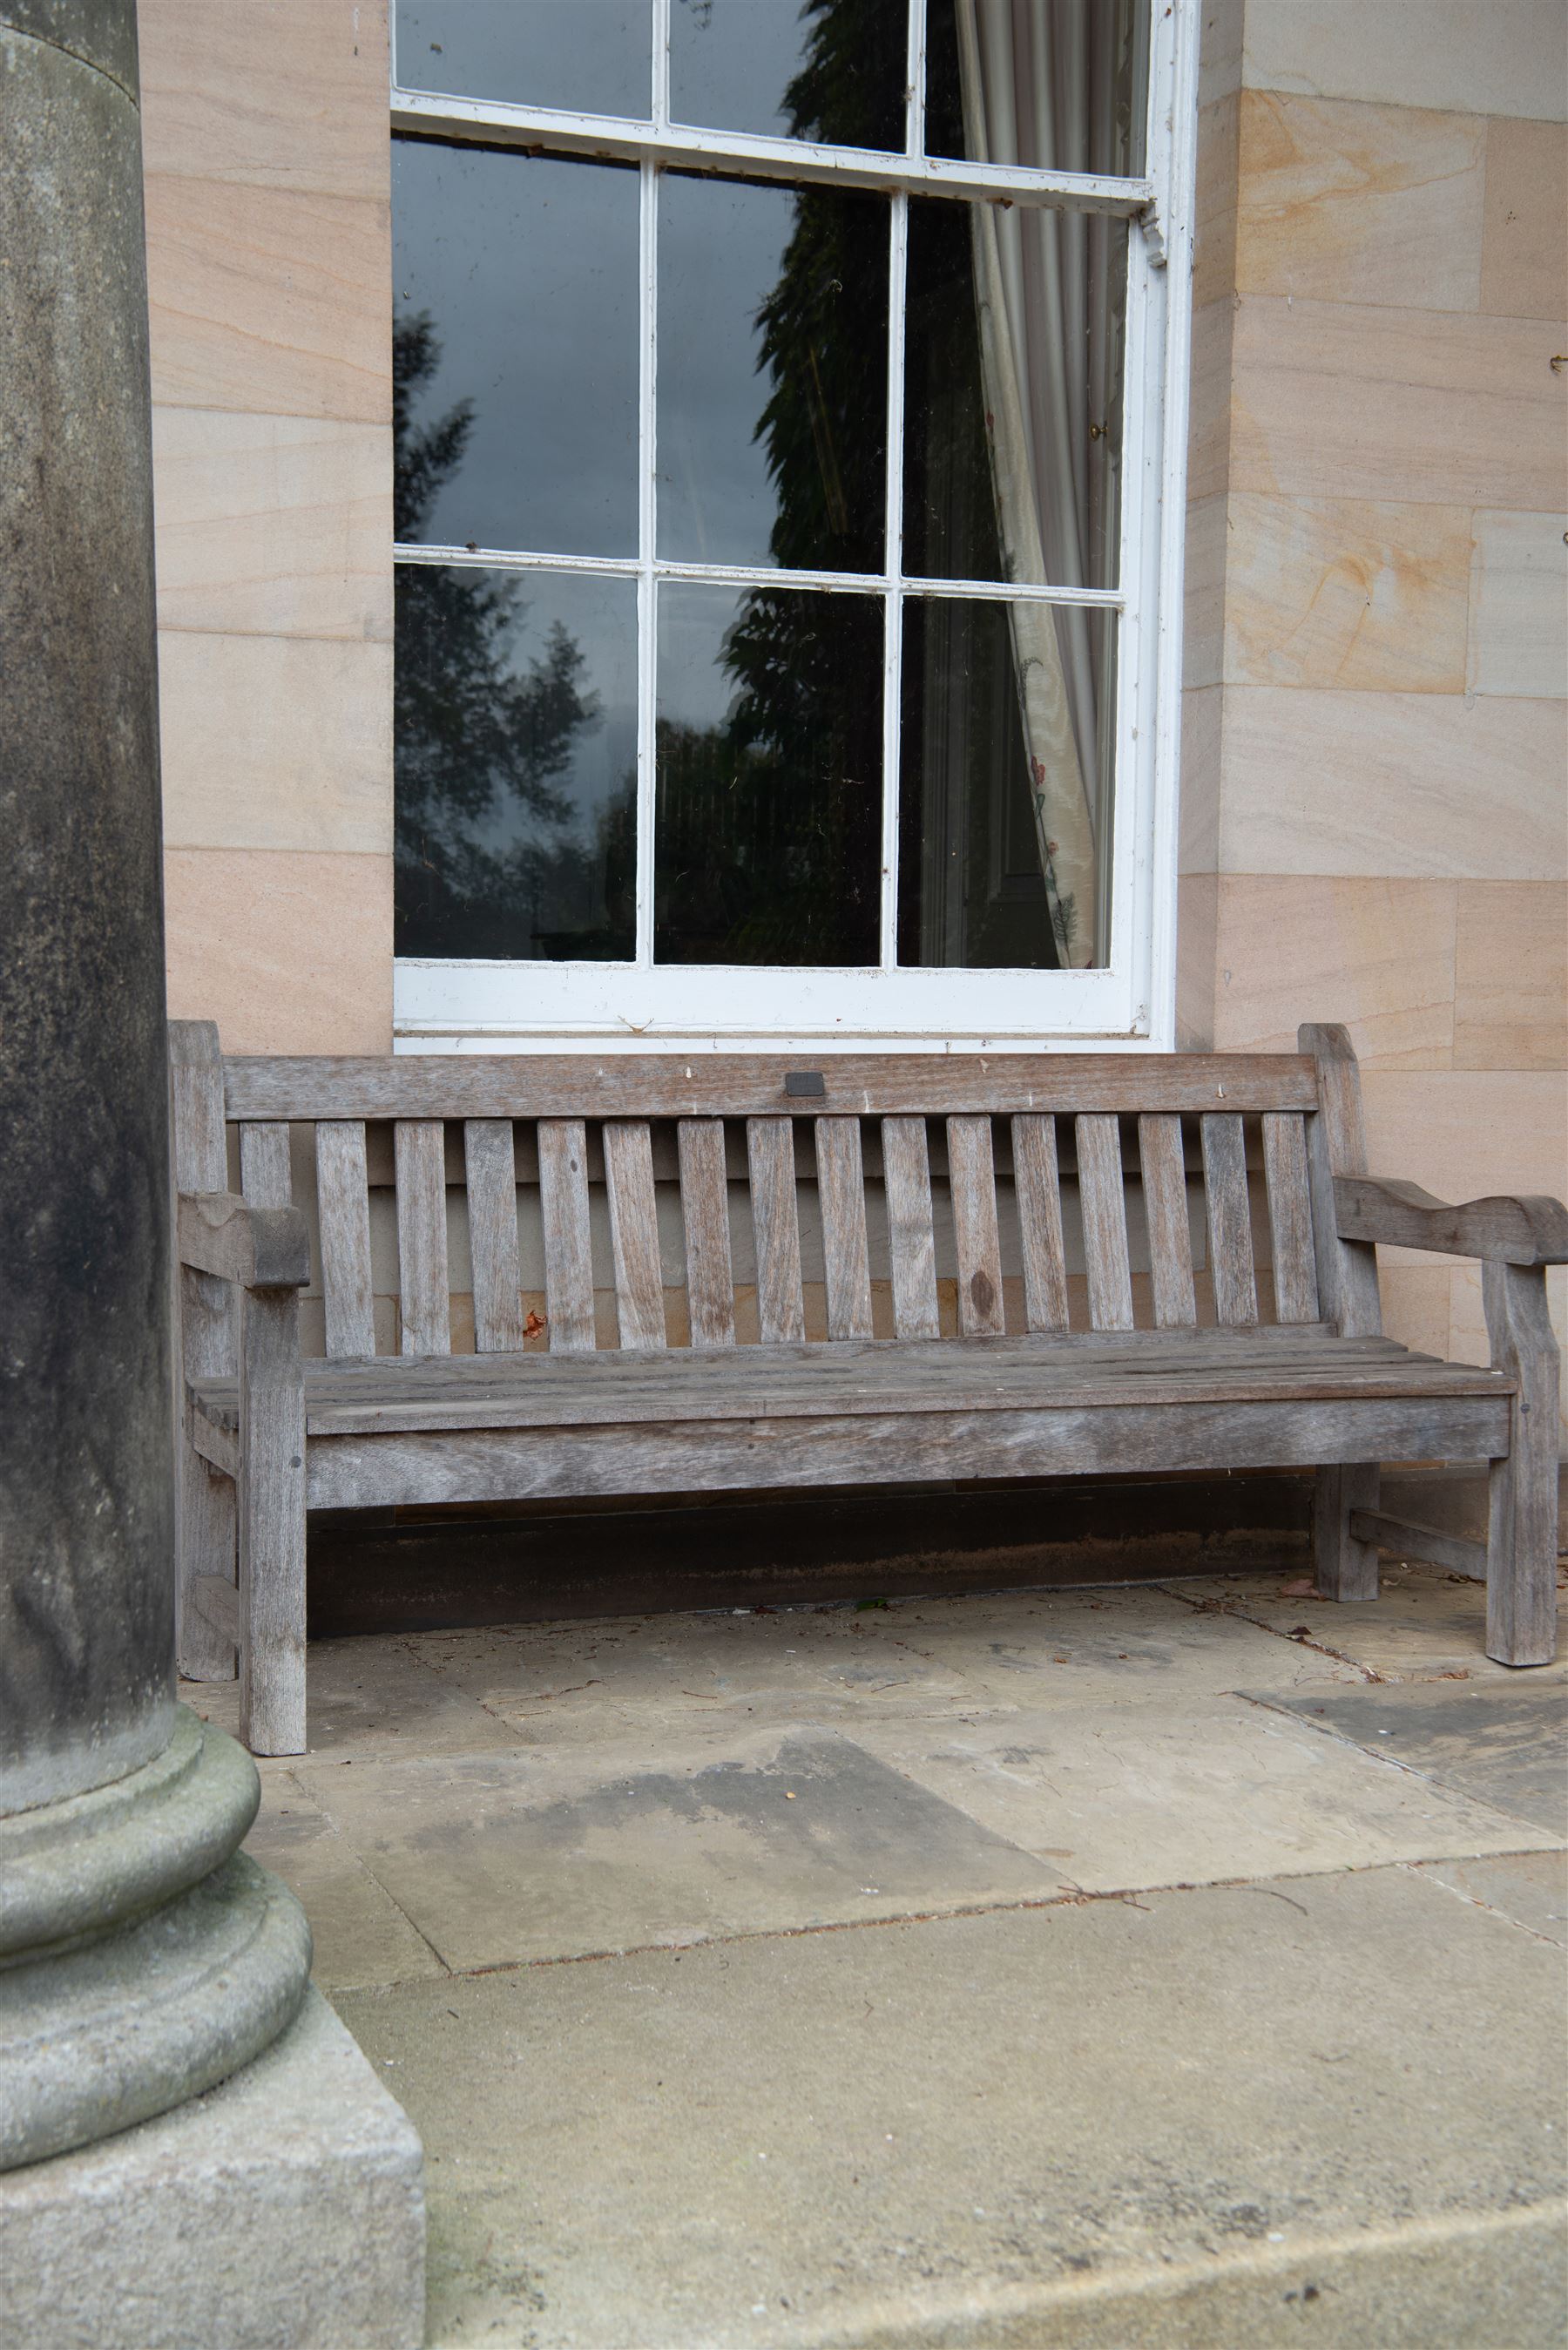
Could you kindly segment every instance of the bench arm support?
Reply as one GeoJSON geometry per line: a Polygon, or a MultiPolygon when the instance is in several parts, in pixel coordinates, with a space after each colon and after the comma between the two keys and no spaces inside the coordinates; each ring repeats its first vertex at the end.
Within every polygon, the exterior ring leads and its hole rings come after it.
{"type": "Polygon", "coordinates": [[[307,1285],[310,1275],[308,1236],[304,1216],[297,1208],[258,1208],[229,1192],[180,1193],[178,1201],[177,1247],[181,1264],[230,1281],[247,1290],[297,1289],[307,1285]]]}
{"type": "Polygon", "coordinates": [[[1455,1205],[1439,1201],[1414,1183],[1360,1176],[1338,1176],[1334,1186],[1338,1232],[1343,1239],[1395,1245],[1522,1267],[1538,1267],[1568,1263],[1568,1207],[1545,1195],[1503,1195],[1455,1205]]]}

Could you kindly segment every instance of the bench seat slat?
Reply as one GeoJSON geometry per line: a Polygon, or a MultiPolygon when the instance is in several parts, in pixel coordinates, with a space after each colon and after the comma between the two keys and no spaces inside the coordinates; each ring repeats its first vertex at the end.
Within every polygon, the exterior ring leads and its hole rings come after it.
{"type": "Polygon", "coordinates": [[[961,1333],[967,1336],[1001,1336],[1005,1326],[991,1118],[987,1116],[950,1116],[947,1122],[948,1154],[957,1263],[958,1312],[961,1333]]]}
{"type": "Polygon", "coordinates": [[[581,1119],[541,1118],[536,1125],[549,1349],[553,1357],[593,1352],[596,1345],[590,1215],[585,1125],[581,1119]]]}
{"type": "Polygon", "coordinates": [[[736,1340],[724,1129],[720,1118],[680,1120],[678,1129],[680,1179],[685,1240],[688,1307],[693,1347],[732,1348],[736,1340]]]}
{"type": "MultiPolygon", "coordinates": [[[[1310,1342],[1270,1343],[1279,1332],[1189,1332],[1184,1347],[1151,1347],[1145,1333],[1078,1338],[875,1343],[781,1350],[742,1349],[722,1357],[680,1348],[640,1357],[606,1353],[553,1363],[542,1356],[466,1357],[375,1365],[312,1363],[305,1372],[308,1425],[314,1435],[401,1429],[722,1421],[881,1413],[1077,1409],[1173,1401],[1228,1406],[1252,1401],[1482,1397],[1506,1399],[1514,1382],[1481,1367],[1447,1364],[1385,1342],[1345,1342],[1323,1330],[1310,1342]]],[[[233,1424],[235,1387],[232,1380],[192,1383],[197,1406],[216,1427],[233,1424]]]]}
{"type": "Polygon", "coordinates": [[[909,1340],[936,1338],[940,1332],[939,1309],[927,1128],[923,1118],[885,1118],[881,1129],[894,1325],[898,1338],[909,1340]]]}
{"type": "Polygon", "coordinates": [[[667,1345],[662,1278],[649,1128],[646,1119],[605,1120],[602,1134],[620,1348],[629,1352],[662,1348],[667,1345]]]}
{"type": "Polygon", "coordinates": [[[511,1119],[465,1121],[464,1153],[472,1263],[475,1347],[481,1354],[520,1350],[524,1337],[517,1219],[514,1134],[511,1119]]]}
{"type": "Polygon", "coordinates": [[[327,1355],[331,1358],[374,1357],[376,1350],[365,1128],[360,1120],[322,1120],[316,1127],[316,1163],[327,1355]]]}
{"type": "Polygon", "coordinates": [[[828,1336],[832,1339],[870,1338],[872,1332],[871,1298],[860,1128],[857,1118],[817,1118],[815,1128],[820,1217],[823,1233],[828,1336]]]}
{"type": "Polygon", "coordinates": [[[451,1336],[445,1197],[444,1126],[441,1120],[400,1120],[394,1127],[394,1142],[402,1329],[400,1352],[406,1356],[444,1356],[451,1353],[451,1336]]]}
{"type": "Polygon", "coordinates": [[[1091,1324],[1096,1330],[1132,1330],[1134,1320],[1119,1127],[1116,1117],[1096,1115],[1077,1118],[1075,1128],[1079,1188],[1091,1324]]]}

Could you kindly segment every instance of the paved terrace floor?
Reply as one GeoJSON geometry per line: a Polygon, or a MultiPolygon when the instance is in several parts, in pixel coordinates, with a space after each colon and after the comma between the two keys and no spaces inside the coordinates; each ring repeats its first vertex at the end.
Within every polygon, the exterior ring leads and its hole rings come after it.
{"type": "MultiPolygon", "coordinates": [[[[1480,1587],[1418,1567],[1390,1571],[1378,1603],[1334,1607],[1273,1576],[341,1640],[311,1650],[311,1753],[263,1766],[265,1809],[250,1847],[300,1893],[316,1931],[317,1979],[422,2131],[428,2156],[431,2342],[441,2350],[732,2350],[1054,2345],[1497,2345],[1518,2350],[1563,2342],[1563,1946],[1568,1938],[1564,1667],[1513,1674],[1485,1660],[1480,1587]]],[[[228,1687],[186,1691],[215,1721],[233,1719],[228,1687]]]]}

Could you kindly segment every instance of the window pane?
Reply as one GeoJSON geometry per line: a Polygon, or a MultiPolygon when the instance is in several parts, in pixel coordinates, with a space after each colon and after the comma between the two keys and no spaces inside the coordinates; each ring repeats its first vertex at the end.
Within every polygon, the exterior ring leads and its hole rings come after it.
{"type": "Polygon", "coordinates": [[[659,551],[667,559],[879,572],[883,568],[889,207],[883,198],[664,175],[659,185],[659,551]]]}
{"type": "Polygon", "coordinates": [[[880,597],[667,583],[659,591],[655,952],[658,962],[788,966],[875,964],[878,959],[883,605],[880,597]]]}
{"type": "Polygon", "coordinates": [[[898,952],[901,964],[948,967],[1088,967],[1104,964],[1115,721],[1114,617],[1102,610],[974,599],[910,598],[905,606],[898,952]]]}
{"type": "Polygon", "coordinates": [[[670,109],[676,121],[763,136],[794,137],[824,143],[902,151],[905,144],[906,0],[673,0],[670,15],[670,109]]]}
{"type": "Polygon", "coordinates": [[[636,828],[636,584],[630,580],[468,567],[403,565],[396,569],[396,953],[405,955],[513,959],[630,959],[634,949],[636,828]]]}
{"type": "Polygon", "coordinates": [[[926,200],[909,203],[906,382],[905,567],[915,576],[1114,588],[1118,567],[1127,224],[1102,216],[926,200]]]}
{"type": "Polygon", "coordinates": [[[651,8],[646,0],[395,0],[396,77],[400,88],[576,111],[649,119],[651,95],[651,8]]]}
{"type": "Polygon", "coordinates": [[[637,477],[639,181],[637,170],[401,139],[393,144],[396,535],[417,543],[635,556],[639,547],[637,477]]]}
{"type": "Polygon", "coordinates": [[[980,5],[980,0],[929,0],[927,33],[927,151],[931,155],[1116,176],[1137,176],[1143,172],[1147,92],[1148,0],[1004,0],[1002,5],[980,5]]]}

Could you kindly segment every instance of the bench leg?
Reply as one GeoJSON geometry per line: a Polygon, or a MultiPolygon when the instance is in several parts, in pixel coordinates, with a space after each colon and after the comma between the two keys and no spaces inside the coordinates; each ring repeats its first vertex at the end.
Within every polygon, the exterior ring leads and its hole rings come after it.
{"type": "Polygon", "coordinates": [[[185,1428],[179,1438],[179,1476],[176,1495],[176,1540],[179,1672],[194,1682],[233,1680],[236,1670],[236,1655],[232,1630],[215,1617],[206,1600],[214,1578],[233,1593],[236,1574],[236,1499],[233,1481],[213,1468],[195,1449],[185,1428]]]}
{"type": "Polygon", "coordinates": [[[303,1378],[298,1348],[297,1293],[291,1290],[248,1290],[243,1300],[240,1350],[239,1568],[240,1728],[244,1742],[255,1754],[275,1755],[306,1752],[306,1449],[303,1378]]]}
{"type": "Polygon", "coordinates": [[[1378,1554],[1376,1546],[1353,1538],[1349,1523],[1352,1510],[1376,1510],[1378,1504],[1380,1471],[1377,1463],[1347,1463],[1319,1467],[1314,1492],[1312,1537],[1315,1588],[1320,1595],[1341,1601],[1376,1599],[1378,1592],[1378,1554]]]}
{"type": "Polygon", "coordinates": [[[178,1453],[175,1521],[178,1668],[183,1677],[199,1681],[232,1680],[237,1669],[233,1626],[210,1606],[215,1582],[233,1594],[236,1580],[236,1512],[234,1482],[209,1464],[192,1441],[189,1408],[185,1401],[185,1375],[234,1375],[234,1295],[229,1284],[182,1267],[178,1274],[176,1411],[178,1453]]]}
{"type": "Polygon", "coordinates": [[[1511,1453],[1490,1463],[1487,1577],[1487,1655],[1511,1667],[1550,1663],[1555,1653],[1558,1462],[1558,1351],[1548,1316],[1543,1269],[1488,1262],[1482,1266],[1484,1304],[1493,1365],[1517,1379],[1519,1390],[1511,1411],[1511,1453]]]}

